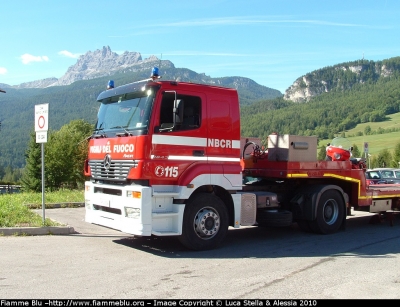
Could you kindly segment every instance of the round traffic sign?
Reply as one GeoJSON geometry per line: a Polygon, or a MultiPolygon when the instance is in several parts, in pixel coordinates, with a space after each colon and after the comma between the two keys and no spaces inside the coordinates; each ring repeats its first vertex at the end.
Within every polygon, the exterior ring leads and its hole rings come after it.
{"type": "Polygon", "coordinates": [[[45,125],[45,120],[44,116],[40,116],[38,119],[38,127],[41,129],[43,129],[45,125]]]}
{"type": "Polygon", "coordinates": [[[44,132],[48,130],[49,120],[48,116],[49,111],[48,104],[42,104],[40,105],[35,105],[35,132],[44,132]]]}

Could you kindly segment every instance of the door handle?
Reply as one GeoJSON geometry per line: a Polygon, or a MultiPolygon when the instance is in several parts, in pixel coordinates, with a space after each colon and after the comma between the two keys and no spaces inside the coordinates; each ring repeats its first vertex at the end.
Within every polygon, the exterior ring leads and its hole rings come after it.
{"type": "Polygon", "coordinates": [[[204,156],[204,150],[193,150],[193,156],[204,156]]]}

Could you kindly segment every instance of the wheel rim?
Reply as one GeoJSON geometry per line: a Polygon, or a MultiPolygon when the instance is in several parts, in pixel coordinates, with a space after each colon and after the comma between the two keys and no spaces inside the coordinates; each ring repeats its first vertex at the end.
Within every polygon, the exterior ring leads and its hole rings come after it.
{"type": "Polygon", "coordinates": [[[214,209],[209,207],[205,207],[198,211],[195,217],[194,222],[194,229],[197,235],[202,239],[206,240],[211,238],[215,236],[218,232],[220,228],[220,218],[217,211],[214,209]]]}
{"type": "Polygon", "coordinates": [[[339,211],[339,206],[337,202],[333,199],[331,199],[326,201],[323,207],[323,217],[326,224],[331,225],[335,223],[338,217],[339,211]]]}

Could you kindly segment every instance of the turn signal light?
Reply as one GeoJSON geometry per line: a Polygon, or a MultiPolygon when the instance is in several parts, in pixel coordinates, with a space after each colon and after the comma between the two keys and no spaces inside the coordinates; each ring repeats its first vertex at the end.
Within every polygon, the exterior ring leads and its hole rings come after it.
{"type": "Polygon", "coordinates": [[[127,197],[135,198],[140,199],[141,197],[141,192],[137,191],[127,191],[127,197]]]}

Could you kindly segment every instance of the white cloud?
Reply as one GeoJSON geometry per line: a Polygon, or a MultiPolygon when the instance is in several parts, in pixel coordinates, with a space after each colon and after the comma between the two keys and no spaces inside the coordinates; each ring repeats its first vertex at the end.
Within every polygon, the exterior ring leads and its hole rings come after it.
{"type": "Polygon", "coordinates": [[[161,24],[154,24],[142,26],[140,27],[186,27],[209,26],[214,26],[218,25],[222,26],[227,25],[257,25],[262,24],[283,23],[294,24],[292,25],[301,24],[311,24],[331,26],[350,27],[367,27],[367,25],[347,23],[340,23],[321,20],[316,20],[288,19],[282,18],[285,16],[245,16],[243,17],[234,17],[214,18],[208,19],[190,20],[161,24]]]}
{"type": "Polygon", "coordinates": [[[7,73],[7,69],[3,67],[0,67],[0,75],[5,75],[7,73]]]}
{"type": "Polygon", "coordinates": [[[64,50],[57,53],[60,55],[61,55],[71,58],[79,58],[80,54],[76,53],[77,54],[74,54],[66,50],[64,50]]]}
{"type": "Polygon", "coordinates": [[[20,57],[21,59],[23,64],[28,64],[32,62],[41,62],[45,61],[45,62],[49,61],[49,58],[46,56],[35,56],[28,54],[24,54],[20,57]]]}

